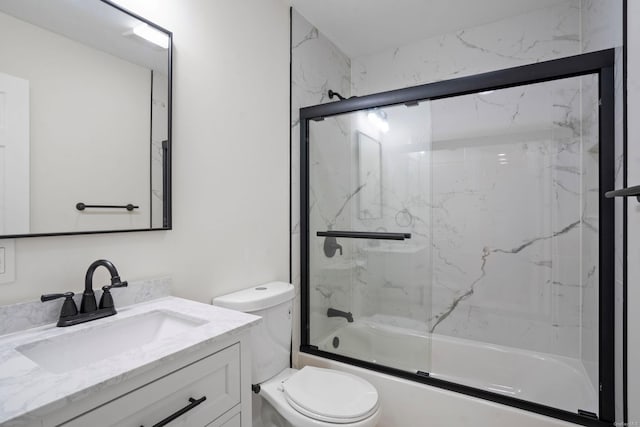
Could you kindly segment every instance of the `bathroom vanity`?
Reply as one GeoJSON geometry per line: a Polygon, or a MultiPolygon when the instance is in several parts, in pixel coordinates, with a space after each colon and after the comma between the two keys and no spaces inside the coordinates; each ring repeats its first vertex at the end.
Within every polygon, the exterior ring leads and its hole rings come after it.
{"type": "Polygon", "coordinates": [[[0,336],[0,426],[122,426],[149,427],[169,424],[179,426],[247,427],[251,425],[250,357],[248,341],[251,327],[260,321],[260,317],[173,297],[166,297],[122,308],[117,315],[83,324],[64,328],[48,325],[0,336]]]}

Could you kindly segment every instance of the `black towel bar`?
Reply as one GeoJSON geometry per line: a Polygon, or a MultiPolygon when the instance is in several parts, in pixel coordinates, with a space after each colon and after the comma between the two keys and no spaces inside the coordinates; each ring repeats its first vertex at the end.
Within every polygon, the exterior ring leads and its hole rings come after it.
{"type": "Polygon", "coordinates": [[[394,240],[403,240],[412,238],[410,233],[401,233],[379,232],[368,232],[346,231],[326,231],[324,232],[320,231],[316,233],[318,237],[332,237],[364,239],[394,240]]]}
{"type": "Polygon", "coordinates": [[[82,211],[88,208],[104,208],[121,209],[125,209],[128,211],[132,211],[139,208],[139,206],[131,204],[123,205],[90,205],[80,202],[76,204],[76,209],[80,211],[82,211]]]}
{"type": "Polygon", "coordinates": [[[640,185],[637,186],[629,187],[611,191],[606,192],[605,195],[606,198],[623,197],[636,197],[639,203],[640,201],[640,185]]]}

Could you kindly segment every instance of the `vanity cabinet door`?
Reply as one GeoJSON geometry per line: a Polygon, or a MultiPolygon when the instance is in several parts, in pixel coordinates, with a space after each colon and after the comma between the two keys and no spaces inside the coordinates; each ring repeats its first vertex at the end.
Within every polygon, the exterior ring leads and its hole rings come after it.
{"type": "MultiPolygon", "coordinates": [[[[210,423],[240,403],[240,355],[239,344],[235,344],[219,352],[198,361],[103,405],[62,425],[68,427],[107,426],[130,427],[151,427],[175,414],[181,414],[168,424],[172,427],[202,427],[210,423]]],[[[228,426],[234,426],[233,422],[228,426]]]]}
{"type": "Polygon", "coordinates": [[[230,411],[230,413],[226,414],[218,419],[212,423],[207,425],[206,427],[241,427],[241,414],[238,412],[230,411]]]}

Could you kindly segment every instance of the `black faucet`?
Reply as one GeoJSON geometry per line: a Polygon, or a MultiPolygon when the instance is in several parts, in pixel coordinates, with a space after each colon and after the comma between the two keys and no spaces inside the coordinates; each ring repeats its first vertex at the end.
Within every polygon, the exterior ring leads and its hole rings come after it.
{"type": "Polygon", "coordinates": [[[352,323],[354,320],[351,312],[346,312],[332,308],[328,308],[327,313],[327,317],[341,317],[346,318],[347,322],[352,323]]]}
{"type": "Polygon", "coordinates": [[[125,287],[128,285],[126,281],[122,282],[115,266],[109,260],[97,260],[90,265],[86,273],[85,280],[85,289],[82,298],[80,313],[87,313],[94,312],[98,309],[93,289],[93,276],[96,269],[101,266],[105,267],[109,272],[111,276],[111,286],[103,286],[103,294],[100,303],[100,308],[105,308],[105,298],[109,299],[106,302],[112,309],[113,305],[113,301],[110,292],[110,288],[125,287]]]}
{"type": "Polygon", "coordinates": [[[110,292],[110,288],[125,287],[129,284],[125,281],[121,281],[118,271],[110,261],[104,260],[97,260],[91,264],[87,271],[85,278],[85,288],[82,298],[80,312],[78,312],[77,307],[73,299],[74,293],[70,292],[62,294],[49,294],[40,296],[42,302],[60,298],[65,298],[61,311],[59,320],[56,326],[69,326],[117,314],[115,309],[112,296],[110,292]],[[103,293],[98,307],[96,304],[95,295],[93,289],[93,275],[95,270],[100,266],[106,267],[111,276],[111,284],[102,287],[103,293]]]}

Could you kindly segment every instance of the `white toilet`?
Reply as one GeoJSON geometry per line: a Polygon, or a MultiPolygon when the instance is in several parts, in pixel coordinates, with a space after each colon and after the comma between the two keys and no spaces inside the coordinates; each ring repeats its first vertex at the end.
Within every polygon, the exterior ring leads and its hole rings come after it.
{"type": "Polygon", "coordinates": [[[272,282],[212,299],[214,305],[258,315],[263,318],[262,322],[252,330],[251,340],[252,348],[252,384],[260,384],[259,398],[254,398],[254,423],[267,427],[369,427],[375,427],[380,416],[377,390],[368,382],[354,375],[334,370],[306,366],[299,370],[289,368],[294,290],[292,284],[281,282],[272,282]]]}

